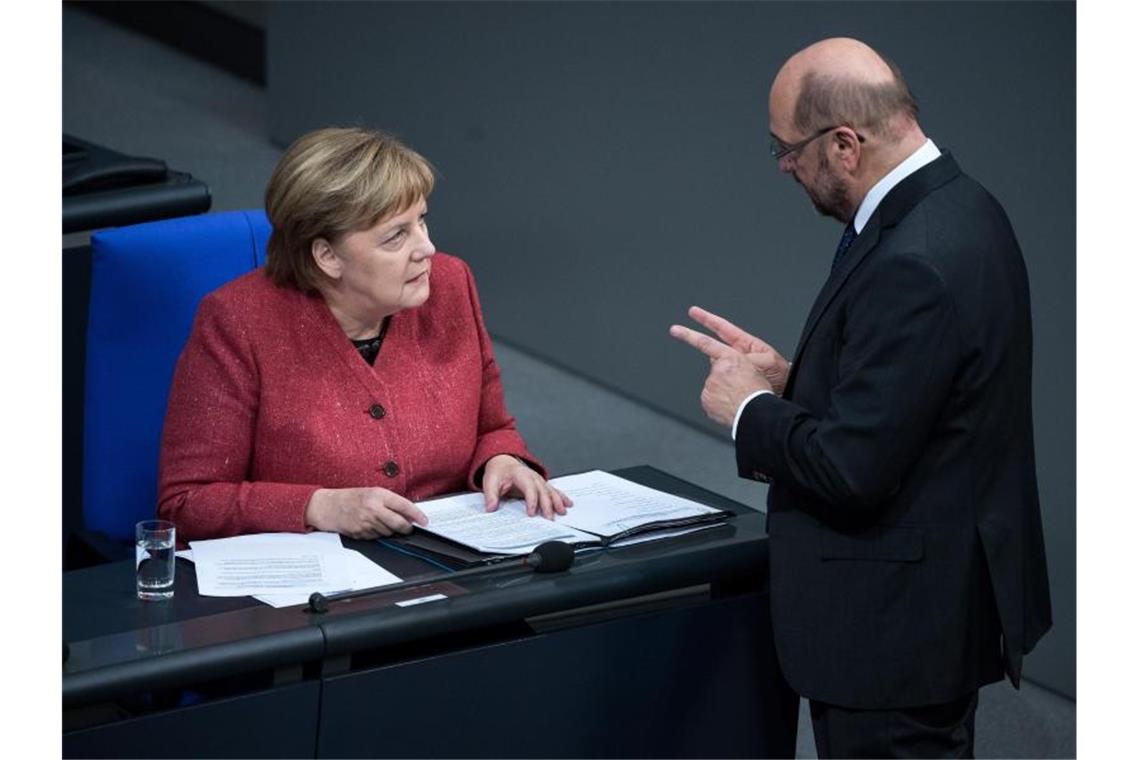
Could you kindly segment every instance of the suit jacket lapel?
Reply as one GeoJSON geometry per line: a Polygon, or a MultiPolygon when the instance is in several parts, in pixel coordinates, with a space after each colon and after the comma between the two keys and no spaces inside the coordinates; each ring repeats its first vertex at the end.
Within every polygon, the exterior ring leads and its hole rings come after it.
{"type": "Polygon", "coordinates": [[[785,397],[790,394],[800,363],[802,353],[820,319],[839,294],[851,275],[878,244],[882,231],[897,224],[916,204],[937,188],[961,173],[951,154],[946,153],[907,177],[890,191],[883,199],[836,269],[831,273],[820,292],[810,312],[797,346],[785,391],[785,397]]]}
{"type": "Polygon", "coordinates": [[[873,249],[879,238],[879,222],[875,214],[854,241],[836,269],[831,273],[817,297],[810,312],[797,346],[787,386],[790,387],[800,363],[801,354],[822,315],[838,294],[851,274],[866,255],[873,249]]]}

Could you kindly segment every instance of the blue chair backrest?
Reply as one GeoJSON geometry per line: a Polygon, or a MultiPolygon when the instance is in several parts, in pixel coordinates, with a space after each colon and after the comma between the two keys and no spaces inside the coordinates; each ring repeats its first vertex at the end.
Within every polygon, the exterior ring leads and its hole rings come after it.
{"type": "Polygon", "coordinates": [[[225,283],[263,264],[270,226],[262,210],[247,210],[171,219],[103,231],[92,235],[92,267],[86,361],[84,420],[83,506],[85,527],[124,542],[133,542],[135,522],[155,516],[160,438],[174,366],[188,337],[200,298],[225,283]]]}

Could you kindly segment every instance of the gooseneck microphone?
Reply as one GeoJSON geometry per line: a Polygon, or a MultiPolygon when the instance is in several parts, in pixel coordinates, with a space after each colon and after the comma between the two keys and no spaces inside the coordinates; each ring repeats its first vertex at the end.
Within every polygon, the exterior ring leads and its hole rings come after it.
{"type": "MultiPolygon", "coordinates": [[[[438,577],[424,578],[393,584],[352,591],[329,594],[315,592],[309,596],[308,611],[318,614],[328,612],[329,603],[389,592],[399,591],[440,582],[494,574],[510,570],[517,570],[520,565],[513,563],[502,563],[494,565],[473,568],[438,577]]],[[[561,541],[548,541],[539,545],[521,560],[521,565],[540,573],[549,573],[565,571],[570,568],[574,561],[574,552],[571,546],[561,541]]]]}

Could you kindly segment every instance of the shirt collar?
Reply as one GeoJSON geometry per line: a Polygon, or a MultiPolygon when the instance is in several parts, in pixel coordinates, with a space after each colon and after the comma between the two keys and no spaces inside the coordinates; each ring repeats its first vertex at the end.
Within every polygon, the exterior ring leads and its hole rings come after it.
{"type": "Polygon", "coordinates": [[[860,233],[884,197],[905,178],[939,157],[941,153],[932,140],[927,139],[925,143],[875,184],[866,195],[859,207],[853,221],[853,225],[856,235],[860,233]]]}

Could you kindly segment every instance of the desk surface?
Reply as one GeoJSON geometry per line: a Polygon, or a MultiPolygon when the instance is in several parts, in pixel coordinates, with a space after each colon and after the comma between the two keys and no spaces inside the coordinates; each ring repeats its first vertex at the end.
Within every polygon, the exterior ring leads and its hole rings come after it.
{"type": "Polygon", "coordinates": [[[64,574],[63,583],[63,635],[71,650],[62,670],[64,707],[86,704],[134,692],[336,656],[361,648],[393,646],[448,633],[522,621],[531,617],[697,585],[752,578],[761,584],[768,570],[763,514],[647,466],[614,471],[622,477],[733,512],[735,516],[724,524],[676,538],[580,555],[569,572],[541,576],[521,569],[452,582],[431,565],[372,542],[344,541],[402,577],[431,579],[431,586],[335,603],[327,614],[313,615],[301,607],[274,609],[248,598],[227,599],[198,597],[192,563],[179,560],[175,598],[167,602],[142,603],[134,595],[133,562],[121,562],[64,574]],[[445,601],[398,608],[394,602],[437,592],[448,595],[445,601]]]}

